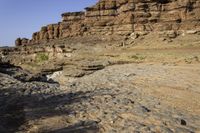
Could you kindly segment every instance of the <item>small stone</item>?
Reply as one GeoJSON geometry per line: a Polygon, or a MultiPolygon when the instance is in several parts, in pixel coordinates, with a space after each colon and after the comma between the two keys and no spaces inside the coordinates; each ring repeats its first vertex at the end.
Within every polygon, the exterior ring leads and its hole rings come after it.
{"type": "Polygon", "coordinates": [[[181,119],[181,125],[186,126],[187,124],[187,122],[183,119],[181,119]]]}
{"type": "Polygon", "coordinates": [[[134,40],[138,38],[140,36],[138,35],[140,34],[136,33],[133,32],[130,36],[130,38],[134,40]]]}
{"type": "Polygon", "coordinates": [[[189,34],[196,34],[197,32],[197,30],[187,30],[186,33],[189,34]]]}
{"type": "Polygon", "coordinates": [[[151,112],[151,110],[144,106],[142,106],[142,110],[146,112],[151,112]]]}

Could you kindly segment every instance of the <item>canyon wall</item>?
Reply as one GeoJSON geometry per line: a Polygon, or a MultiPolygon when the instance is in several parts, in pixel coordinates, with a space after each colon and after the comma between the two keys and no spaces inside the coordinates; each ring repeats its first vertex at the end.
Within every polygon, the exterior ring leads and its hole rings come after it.
{"type": "Polygon", "coordinates": [[[189,30],[200,30],[200,0],[100,0],[93,6],[85,8],[85,12],[70,12],[62,14],[62,21],[56,24],[52,24],[42,27],[40,31],[33,33],[32,37],[33,38],[29,40],[25,38],[18,38],[16,41],[16,46],[32,44],[36,44],[43,41],[47,41],[55,39],[80,36],[97,35],[103,36],[116,35],[121,35],[119,36],[127,35],[133,32],[151,32],[170,31],[170,30],[183,32],[189,30]]]}

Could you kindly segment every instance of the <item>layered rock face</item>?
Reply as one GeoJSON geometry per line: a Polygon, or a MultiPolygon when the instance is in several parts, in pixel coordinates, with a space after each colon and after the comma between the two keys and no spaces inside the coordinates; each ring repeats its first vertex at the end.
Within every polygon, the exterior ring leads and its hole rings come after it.
{"type": "Polygon", "coordinates": [[[96,5],[89,7],[85,8],[85,12],[78,12],[66,13],[62,14],[62,21],[56,24],[52,24],[42,27],[40,31],[33,33],[32,40],[23,39],[19,39],[15,42],[17,46],[22,45],[39,43],[44,40],[49,40],[61,38],[81,36],[96,35],[119,35],[121,36],[129,34],[133,32],[147,31],[150,32],[159,31],[157,32],[171,30],[183,32],[187,30],[200,30],[200,0],[100,0],[96,5]]]}

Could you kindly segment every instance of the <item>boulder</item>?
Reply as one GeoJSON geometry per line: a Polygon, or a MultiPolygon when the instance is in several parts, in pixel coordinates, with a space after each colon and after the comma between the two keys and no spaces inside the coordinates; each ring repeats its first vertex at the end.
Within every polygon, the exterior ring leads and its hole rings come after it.
{"type": "Polygon", "coordinates": [[[15,41],[15,46],[21,46],[22,45],[21,40],[21,38],[17,38],[15,41]]]}

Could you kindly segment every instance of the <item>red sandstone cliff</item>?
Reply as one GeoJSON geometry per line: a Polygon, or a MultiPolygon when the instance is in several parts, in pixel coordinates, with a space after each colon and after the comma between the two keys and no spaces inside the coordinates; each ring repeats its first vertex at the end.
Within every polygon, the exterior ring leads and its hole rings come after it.
{"type": "Polygon", "coordinates": [[[147,31],[151,32],[156,31],[161,31],[172,30],[177,31],[196,30],[200,30],[200,0],[98,0],[100,1],[93,6],[85,8],[85,12],[72,12],[62,14],[62,21],[56,24],[52,24],[42,27],[40,31],[33,33],[31,40],[17,38],[16,43],[17,46],[21,45],[32,44],[38,43],[43,40],[49,40],[76,36],[99,35],[126,35],[136,31],[147,31]]]}

